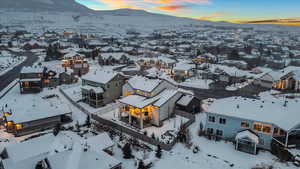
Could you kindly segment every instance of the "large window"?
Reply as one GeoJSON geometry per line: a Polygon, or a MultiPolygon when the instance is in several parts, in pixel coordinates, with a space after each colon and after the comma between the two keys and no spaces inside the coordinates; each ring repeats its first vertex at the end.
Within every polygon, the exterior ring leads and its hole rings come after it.
{"type": "Polygon", "coordinates": [[[207,128],[207,134],[213,134],[214,133],[214,129],[212,128],[207,128]]]}
{"type": "Polygon", "coordinates": [[[262,131],[262,124],[258,123],[256,123],[255,125],[254,123],[253,129],[257,131],[262,131]]]}
{"type": "Polygon", "coordinates": [[[250,126],[248,122],[241,122],[241,127],[248,128],[250,127],[248,126],[250,126]]]}
{"type": "Polygon", "coordinates": [[[215,117],[213,116],[209,116],[209,122],[215,122],[215,117]]]}
{"type": "Polygon", "coordinates": [[[216,130],[216,135],[219,136],[223,136],[223,131],[221,130],[216,130]]]}
{"type": "Polygon", "coordinates": [[[267,126],[263,126],[263,132],[266,133],[271,133],[271,127],[267,126]]]}
{"type": "Polygon", "coordinates": [[[220,124],[226,124],[226,119],[222,118],[220,118],[219,121],[220,124]]]}
{"type": "Polygon", "coordinates": [[[256,122],[255,122],[253,126],[253,128],[255,131],[262,132],[268,134],[272,132],[272,126],[273,125],[264,123],[256,122]]]}

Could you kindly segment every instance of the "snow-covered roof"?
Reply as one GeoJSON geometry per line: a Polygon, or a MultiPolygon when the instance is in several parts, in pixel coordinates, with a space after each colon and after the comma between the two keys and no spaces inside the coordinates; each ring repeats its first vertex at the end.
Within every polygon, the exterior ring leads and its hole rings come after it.
{"type": "Polygon", "coordinates": [[[59,97],[47,98],[42,98],[45,97],[41,94],[36,94],[38,95],[23,95],[16,97],[14,98],[16,99],[7,100],[6,104],[8,105],[8,109],[7,112],[11,110],[12,114],[12,115],[8,116],[7,119],[8,120],[14,121],[14,123],[22,123],[37,120],[61,115],[71,113],[71,111],[67,104],[60,98],[59,97]]]}
{"type": "Polygon", "coordinates": [[[126,97],[119,100],[121,103],[126,104],[139,108],[143,108],[151,104],[155,106],[160,107],[168,101],[174,96],[178,93],[178,90],[168,89],[166,89],[157,95],[151,98],[147,98],[142,96],[136,95],[131,95],[126,97]]]}
{"type": "Polygon", "coordinates": [[[162,81],[163,80],[155,79],[149,79],[145,77],[141,76],[136,76],[132,77],[132,78],[128,80],[129,85],[133,88],[139,90],[141,90],[147,92],[152,92],[162,81]]]}
{"type": "Polygon", "coordinates": [[[186,71],[193,69],[194,67],[195,69],[195,65],[191,64],[182,63],[178,63],[178,65],[177,63],[173,69],[175,70],[186,71]]]}
{"type": "Polygon", "coordinates": [[[119,100],[121,103],[126,104],[139,108],[143,108],[153,103],[160,98],[152,99],[154,98],[149,99],[145,97],[137,95],[131,95],[126,97],[125,97],[119,100]]]}
{"type": "Polygon", "coordinates": [[[87,144],[94,150],[101,150],[101,151],[113,146],[114,144],[114,143],[111,139],[107,133],[101,133],[101,134],[91,137],[87,138],[87,144]]]}
{"type": "Polygon", "coordinates": [[[90,91],[91,90],[95,92],[96,93],[104,93],[104,91],[102,87],[96,87],[88,85],[85,85],[80,88],[86,90],[90,91]]]}
{"type": "Polygon", "coordinates": [[[75,133],[67,131],[60,131],[57,136],[52,135],[54,134],[49,134],[28,140],[20,143],[8,145],[6,148],[9,158],[2,161],[5,169],[35,169],[37,163],[42,160],[47,159],[52,169],[80,169],[84,168],[91,169],[109,169],[121,164],[120,162],[107,154],[101,150],[94,150],[95,147],[88,143],[88,140],[97,140],[101,142],[98,143],[104,143],[93,137],[111,139],[103,135],[90,137],[85,140],[81,137],[75,133]],[[84,148],[87,148],[87,151],[84,151],[84,148]]]}
{"type": "Polygon", "coordinates": [[[177,102],[178,105],[186,106],[193,100],[194,96],[192,95],[185,95],[181,97],[177,102]]]}
{"type": "Polygon", "coordinates": [[[111,81],[114,77],[118,75],[118,73],[113,71],[114,70],[95,70],[91,71],[87,74],[82,77],[83,80],[86,80],[102,84],[106,84],[111,81]]]}
{"type": "Polygon", "coordinates": [[[42,73],[43,72],[43,68],[41,67],[34,66],[36,67],[30,66],[32,67],[23,67],[21,71],[21,73],[42,73]]]}
{"type": "Polygon", "coordinates": [[[214,101],[211,105],[202,107],[208,112],[227,116],[250,120],[263,122],[277,125],[279,127],[285,130],[289,130],[296,126],[296,125],[300,124],[300,117],[298,109],[299,109],[299,104],[300,100],[294,99],[275,98],[271,98],[267,100],[249,99],[241,97],[228,97],[230,98],[219,99],[214,101]],[[285,101],[288,101],[285,107],[285,101]]]}
{"type": "Polygon", "coordinates": [[[253,133],[248,130],[243,130],[245,131],[242,131],[237,134],[235,139],[237,140],[242,139],[248,139],[252,141],[257,144],[259,144],[259,137],[253,133]]]}
{"type": "Polygon", "coordinates": [[[103,59],[109,59],[111,57],[117,60],[121,59],[123,56],[128,57],[128,54],[120,52],[116,53],[102,53],[101,56],[103,59]]]}

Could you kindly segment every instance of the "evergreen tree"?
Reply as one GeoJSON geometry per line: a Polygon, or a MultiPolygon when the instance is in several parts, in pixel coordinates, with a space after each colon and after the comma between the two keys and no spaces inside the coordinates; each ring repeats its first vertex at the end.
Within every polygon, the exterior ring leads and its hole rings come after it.
{"type": "Polygon", "coordinates": [[[138,169],[146,169],[144,162],[141,160],[140,160],[138,165],[138,169]]]}
{"type": "Polygon", "coordinates": [[[162,150],[160,145],[158,145],[157,148],[155,156],[158,158],[161,158],[162,154],[162,150]]]}
{"type": "Polygon", "coordinates": [[[90,116],[88,115],[86,119],[86,124],[89,129],[91,126],[90,116]]]}
{"type": "Polygon", "coordinates": [[[53,130],[53,135],[56,136],[57,136],[60,131],[60,124],[56,124],[55,128],[53,130]]]}
{"type": "Polygon", "coordinates": [[[126,143],[122,150],[123,152],[123,157],[124,159],[128,159],[132,158],[132,154],[131,145],[128,143],[126,143]]]}

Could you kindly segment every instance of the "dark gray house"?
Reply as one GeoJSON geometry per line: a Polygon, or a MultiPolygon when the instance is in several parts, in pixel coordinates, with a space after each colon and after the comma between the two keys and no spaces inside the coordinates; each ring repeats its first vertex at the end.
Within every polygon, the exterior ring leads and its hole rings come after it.
{"type": "Polygon", "coordinates": [[[84,76],[82,78],[82,100],[86,103],[93,107],[97,108],[105,105],[112,102],[120,97],[122,93],[122,87],[125,83],[125,78],[121,75],[118,73],[111,70],[95,70],[94,72],[90,72],[84,76]]]}

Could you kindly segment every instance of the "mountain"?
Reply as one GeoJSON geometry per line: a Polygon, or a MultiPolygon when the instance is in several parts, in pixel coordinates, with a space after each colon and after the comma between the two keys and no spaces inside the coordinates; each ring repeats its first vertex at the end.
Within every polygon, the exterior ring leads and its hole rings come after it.
{"type": "Polygon", "coordinates": [[[87,12],[91,11],[90,9],[78,3],[74,0],[0,0],[0,8],[7,9],[19,10],[32,11],[46,11],[65,12],[63,11],[72,12],[78,12],[82,13],[83,12],[87,12]]]}

